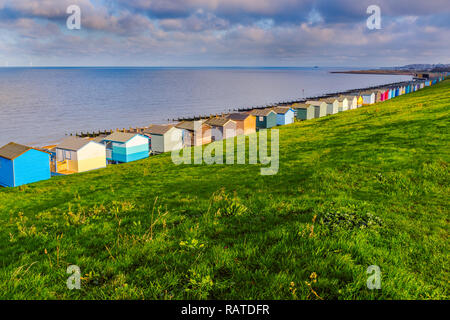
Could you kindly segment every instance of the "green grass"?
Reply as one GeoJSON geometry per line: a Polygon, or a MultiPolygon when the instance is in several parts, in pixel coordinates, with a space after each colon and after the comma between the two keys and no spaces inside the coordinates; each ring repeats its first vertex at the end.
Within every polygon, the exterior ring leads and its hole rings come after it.
{"type": "Polygon", "coordinates": [[[280,128],[280,169],[276,176],[261,176],[259,165],[173,165],[169,155],[156,156],[146,160],[82,174],[64,177],[14,189],[0,189],[0,299],[320,299],[449,299],[449,164],[450,80],[435,86],[379,104],[280,128]],[[66,268],[71,264],[79,265],[83,274],[80,290],[68,290],[66,268]],[[371,265],[379,265],[382,273],[382,290],[368,290],[366,269],[371,265]]]}

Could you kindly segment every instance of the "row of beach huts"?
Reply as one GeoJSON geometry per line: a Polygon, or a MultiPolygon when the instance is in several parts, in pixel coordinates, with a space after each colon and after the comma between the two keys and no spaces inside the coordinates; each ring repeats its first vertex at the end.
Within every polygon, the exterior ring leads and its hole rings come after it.
{"type": "Polygon", "coordinates": [[[132,162],[146,158],[151,155],[174,151],[187,147],[198,146],[244,134],[248,135],[263,129],[268,129],[278,126],[287,125],[297,121],[308,120],[322,117],[392,99],[398,96],[410,93],[435,84],[445,79],[443,75],[429,80],[419,80],[392,86],[363,91],[358,91],[336,96],[298,102],[211,117],[197,121],[183,121],[177,124],[161,125],[153,125],[131,132],[126,130],[113,132],[108,135],[101,135],[94,138],[83,138],[76,136],[69,136],[58,145],[39,148],[35,148],[18,144],[12,142],[0,148],[0,186],[7,187],[14,187],[49,179],[53,176],[74,174],[104,168],[109,165],[132,162]]]}

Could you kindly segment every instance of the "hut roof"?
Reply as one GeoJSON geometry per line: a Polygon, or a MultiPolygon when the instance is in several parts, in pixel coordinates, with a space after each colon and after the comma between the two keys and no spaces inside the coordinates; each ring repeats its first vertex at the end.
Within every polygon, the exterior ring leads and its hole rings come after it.
{"type": "Polygon", "coordinates": [[[126,143],[137,135],[137,133],[131,133],[119,132],[115,132],[111,134],[104,138],[104,140],[118,142],[122,143],[126,143]]]}
{"type": "Polygon", "coordinates": [[[266,116],[270,114],[271,112],[275,112],[271,109],[254,109],[252,110],[251,110],[250,114],[256,116],[266,116]]]}
{"type": "Polygon", "coordinates": [[[322,101],[310,100],[312,101],[307,101],[306,104],[309,105],[316,106],[320,106],[324,103],[326,102],[322,101]]]}
{"type": "Polygon", "coordinates": [[[310,107],[312,105],[307,104],[299,103],[295,105],[294,109],[306,109],[310,107]]]}
{"type": "Polygon", "coordinates": [[[163,135],[167,133],[167,132],[175,126],[172,125],[151,125],[143,131],[145,132],[143,133],[155,134],[159,135],[163,135]]]}
{"type": "Polygon", "coordinates": [[[102,143],[102,142],[106,137],[106,135],[102,135],[98,136],[91,140],[98,143],[102,143]]]}
{"type": "Polygon", "coordinates": [[[205,123],[211,126],[223,126],[229,122],[234,120],[231,119],[226,117],[218,117],[216,118],[212,118],[207,120],[205,123]]]}
{"type": "MultiPolygon", "coordinates": [[[[194,121],[184,121],[177,124],[176,127],[180,129],[184,129],[190,131],[195,131],[194,121]]],[[[203,123],[201,124],[204,124],[205,120],[197,120],[203,123]]]]}
{"type": "Polygon", "coordinates": [[[273,111],[278,114],[285,114],[290,110],[292,109],[289,107],[276,107],[272,109],[274,110],[273,111]]]}
{"type": "Polygon", "coordinates": [[[33,148],[15,143],[11,142],[6,145],[0,148],[0,156],[9,160],[13,160],[33,148]]]}
{"type": "Polygon", "coordinates": [[[335,102],[337,99],[338,98],[324,98],[326,99],[321,99],[321,101],[323,101],[327,103],[327,104],[331,104],[335,102]]]}
{"type": "Polygon", "coordinates": [[[77,137],[73,136],[65,139],[58,145],[55,147],[58,149],[64,149],[68,150],[77,151],[79,150],[92,141],[93,140],[84,139],[77,137]]]}
{"type": "Polygon", "coordinates": [[[250,116],[251,116],[250,114],[242,113],[235,113],[228,115],[228,118],[235,121],[241,121],[245,120],[250,116]]]}
{"type": "Polygon", "coordinates": [[[342,97],[343,98],[352,99],[352,100],[356,98],[357,100],[358,96],[356,95],[341,95],[340,98],[342,97]]]}

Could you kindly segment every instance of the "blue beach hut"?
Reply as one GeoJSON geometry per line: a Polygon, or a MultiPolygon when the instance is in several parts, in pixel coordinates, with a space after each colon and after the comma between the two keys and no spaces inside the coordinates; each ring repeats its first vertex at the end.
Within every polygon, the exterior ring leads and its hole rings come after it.
{"type": "Polygon", "coordinates": [[[109,163],[126,163],[143,159],[148,158],[149,154],[149,141],[148,137],[135,133],[115,132],[108,136],[103,139],[102,143],[106,145],[106,158],[109,163]]]}
{"type": "Polygon", "coordinates": [[[27,184],[50,179],[51,175],[50,170],[50,154],[46,152],[12,142],[0,148],[0,185],[6,187],[15,187],[27,184]]]}
{"type": "Polygon", "coordinates": [[[272,110],[277,114],[277,125],[285,125],[294,123],[295,111],[289,107],[276,107],[272,110]]]}

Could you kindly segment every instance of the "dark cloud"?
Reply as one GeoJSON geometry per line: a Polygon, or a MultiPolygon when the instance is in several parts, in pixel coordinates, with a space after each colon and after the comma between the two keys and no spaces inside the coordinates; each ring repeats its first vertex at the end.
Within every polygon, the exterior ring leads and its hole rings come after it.
{"type": "Polygon", "coordinates": [[[79,64],[140,64],[147,65],[162,64],[187,65],[191,64],[242,65],[265,64],[277,65],[332,64],[338,63],[354,65],[375,64],[392,64],[427,60],[431,62],[447,62],[450,45],[449,33],[450,19],[448,0],[358,0],[128,0],[0,0],[0,37],[1,45],[0,59],[17,60],[33,57],[45,64],[57,63],[74,65],[79,64]],[[73,4],[80,5],[82,12],[82,31],[70,31],[65,28],[66,8],[73,4]],[[381,30],[369,31],[366,27],[367,7],[374,4],[380,6],[383,21],[381,30]]]}

